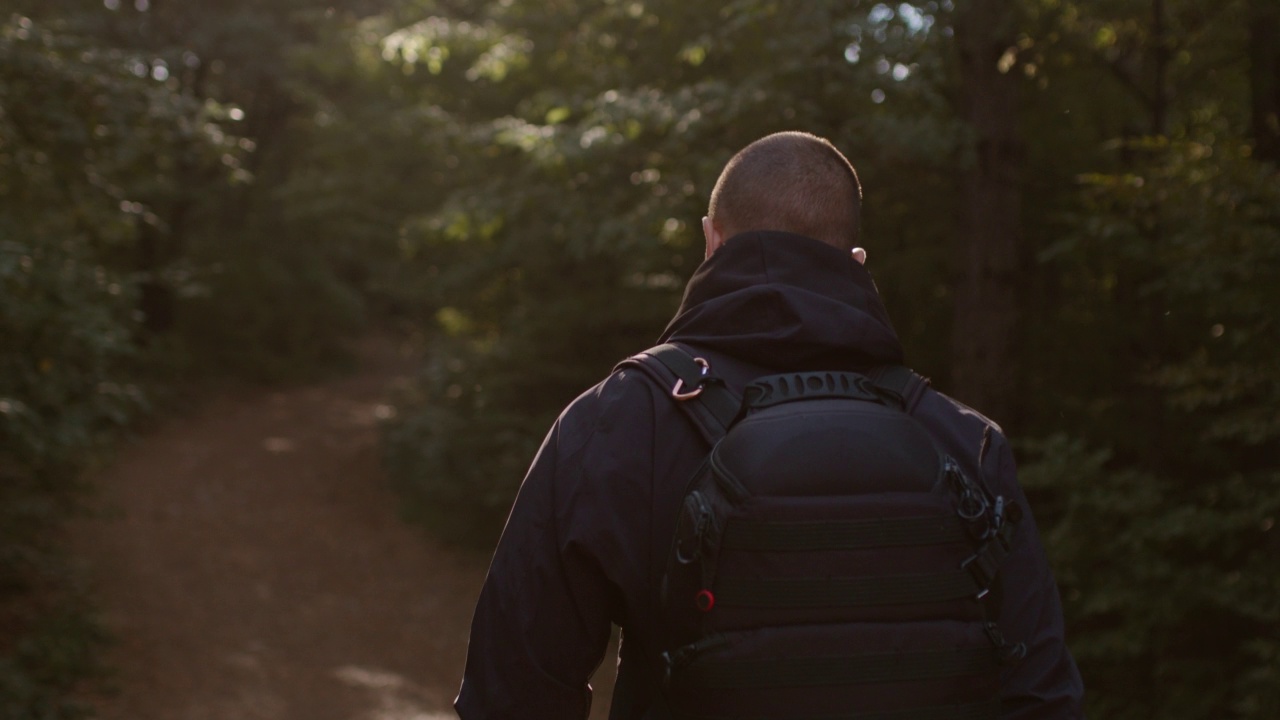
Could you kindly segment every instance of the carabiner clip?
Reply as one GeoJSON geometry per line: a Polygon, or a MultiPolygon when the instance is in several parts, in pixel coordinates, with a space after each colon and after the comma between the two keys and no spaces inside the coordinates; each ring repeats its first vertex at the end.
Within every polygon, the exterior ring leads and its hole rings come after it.
{"type": "MultiPolygon", "coordinates": [[[[671,392],[672,397],[680,401],[685,401],[696,397],[701,394],[703,389],[701,385],[690,391],[683,391],[684,386],[684,382],[682,378],[678,378],[671,392]]],[[[709,372],[709,363],[704,359],[699,357],[694,359],[697,364],[702,367],[700,377],[705,378],[709,372]]]]}

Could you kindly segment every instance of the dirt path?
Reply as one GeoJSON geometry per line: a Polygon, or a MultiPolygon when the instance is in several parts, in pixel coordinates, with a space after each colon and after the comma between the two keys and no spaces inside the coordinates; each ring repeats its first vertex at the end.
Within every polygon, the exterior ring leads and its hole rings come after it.
{"type": "MultiPolygon", "coordinates": [[[[421,531],[400,521],[379,464],[375,423],[388,388],[414,367],[388,343],[370,345],[359,374],[323,385],[275,392],[248,392],[220,398],[187,417],[174,420],[124,450],[115,464],[95,479],[108,514],[77,529],[75,546],[90,564],[107,623],[119,641],[105,659],[115,670],[119,693],[96,702],[102,720],[434,720],[454,717],[449,708],[460,675],[472,605],[483,578],[485,559],[434,545],[421,531]]],[[[594,715],[603,718],[607,698],[600,697],[594,715]]]]}

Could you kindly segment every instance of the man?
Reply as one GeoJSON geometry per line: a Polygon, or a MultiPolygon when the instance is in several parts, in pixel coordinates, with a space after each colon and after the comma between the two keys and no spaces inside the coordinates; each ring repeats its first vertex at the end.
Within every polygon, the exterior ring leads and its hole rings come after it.
{"type": "MultiPolygon", "coordinates": [[[[709,448],[666,389],[633,368],[621,368],[573,402],[556,421],[527,475],[495,555],[476,610],[465,674],[455,708],[464,720],[586,718],[591,702],[590,676],[602,660],[613,622],[624,630],[611,719],[660,718],[663,628],[658,620],[659,586],[687,483],[709,448]]],[[[681,307],[661,338],[695,350],[730,387],[739,390],[754,377],[787,371],[849,371],[902,362],[902,350],[864,264],[867,253],[857,246],[861,195],[859,180],[849,162],[828,141],[803,133],[778,133],[752,143],[729,162],[715,186],[703,224],[707,258],[689,283],[681,307]]],[[[1081,718],[1081,680],[1064,643],[1060,601],[1032,518],[1023,518],[1015,548],[1002,567],[1003,598],[999,624],[1004,636],[1027,644],[1026,658],[1002,672],[1003,718],[1081,718]]],[[[929,389],[912,414],[971,477],[984,477],[992,492],[1025,506],[1008,444],[989,420],[929,389]]]]}

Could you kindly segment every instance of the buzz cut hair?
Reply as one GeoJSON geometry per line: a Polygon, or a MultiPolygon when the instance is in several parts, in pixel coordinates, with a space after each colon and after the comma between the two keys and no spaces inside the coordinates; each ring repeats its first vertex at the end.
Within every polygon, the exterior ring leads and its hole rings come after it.
{"type": "Polygon", "coordinates": [[[804,132],[787,131],[765,136],[742,149],[726,164],[710,196],[708,218],[726,238],[748,231],[781,231],[807,236],[845,250],[853,248],[858,241],[862,192],[856,172],[846,157],[826,139],[804,132]]]}

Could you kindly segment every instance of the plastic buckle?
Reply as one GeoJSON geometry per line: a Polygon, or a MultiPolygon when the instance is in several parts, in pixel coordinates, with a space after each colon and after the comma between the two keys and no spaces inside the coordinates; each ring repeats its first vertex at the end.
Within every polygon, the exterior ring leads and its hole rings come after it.
{"type": "Polygon", "coordinates": [[[1022,642],[1012,643],[1007,640],[996,623],[989,621],[984,624],[984,629],[989,639],[996,649],[999,656],[999,660],[1002,665],[1010,665],[1018,662],[1026,657],[1028,650],[1026,644],[1022,642]]]}
{"type": "Polygon", "coordinates": [[[946,457],[943,471],[956,495],[956,513],[964,521],[971,524],[985,520],[989,509],[989,505],[979,490],[964,474],[957,463],[952,458],[946,457]]]}
{"type": "Polygon", "coordinates": [[[998,496],[996,504],[996,513],[993,519],[990,542],[998,542],[998,550],[1002,557],[1012,552],[1012,542],[1022,515],[1020,506],[1014,502],[1006,502],[1003,496],[998,496]]]}
{"type": "Polygon", "coordinates": [[[689,391],[684,391],[684,379],[678,378],[671,392],[672,397],[680,401],[685,401],[699,396],[702,392],[701,379],[706,377],[709,372],[709,363],[704,359],[699,357],[694,359],[697,364],[701,366],[699,386],[689,391]]]}
{"type": "Polygon", "coordinates": [[[989,593],[991,584],[994,579],[998,569],[996,561],[991,555],[989,548],[985,546],[961,563],[961,569],[968,571],[978,587],[979,591],[976,596],[977,599],[982,599],[989,593]]]}

